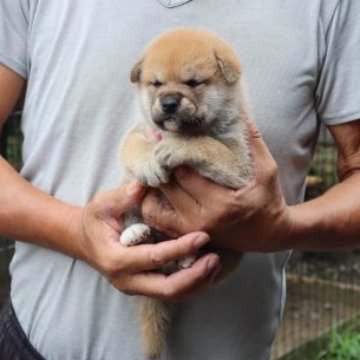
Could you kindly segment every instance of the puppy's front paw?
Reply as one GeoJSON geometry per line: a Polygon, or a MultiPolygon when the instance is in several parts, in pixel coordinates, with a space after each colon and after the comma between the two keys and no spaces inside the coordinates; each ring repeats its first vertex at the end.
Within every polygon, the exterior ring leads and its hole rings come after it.
{"type": "Polygon", "coordinates": [[[151,233],[151,229],[148,225],[141,223],[136,223],[125,229],[122,233],[120,237],[120,241],[123,245],[127,247],[132,246],[139,244],[148,242],[150,238],[151,233]]]}
{"type": "Polygon", "coordinates": [[[157,188],[160,184],[169,182],[169,174],[167,170],[159,165],[155,159],[154,160],[142,165],[136,172],[135,177],[140,181],[148,186],[157,188]]]}
{"type": "Polygon", "coordinates": [[[155,150],[155,157],[159,164],[162,168],[170,170],[175,168],[181,165],[185,162],[181,153],[181,149],[175,144],[168,140],[164,140],[156,145],[155,150]]]}

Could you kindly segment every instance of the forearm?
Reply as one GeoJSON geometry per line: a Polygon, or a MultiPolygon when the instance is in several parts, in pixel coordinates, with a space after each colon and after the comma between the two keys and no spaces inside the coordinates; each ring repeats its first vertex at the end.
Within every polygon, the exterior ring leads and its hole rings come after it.
{"type": "Polygon", "coordinates": [[[53,249],[75,257],[82,257],[80,245],[80,237],[81,232],[78,228],[79,221],[74,220],[80,216],[81,208],[67,204],[52,197],[40,191],[32,186],[25,180],[2,158],[0,158],[0,235],[9,237],[53,249]]]}
{"type": "Polygon", "coordinates": [[[289,237],[281,247],[303,250],[332,250],[348,248],[360,248],[360,172],[354,172],[353,174],[332,188],[323,195],[315,199],[302,204],[290,207],[290,216],[292,220],[291,232],[289,237]]]}

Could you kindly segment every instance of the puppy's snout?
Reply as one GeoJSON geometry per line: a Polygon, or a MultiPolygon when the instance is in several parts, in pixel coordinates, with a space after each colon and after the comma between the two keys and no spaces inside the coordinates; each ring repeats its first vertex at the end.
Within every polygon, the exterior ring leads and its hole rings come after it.
{"type": "Polygon", "coordinates": [[[179,108],[182,97],[183,96],[179,93],[175,93],[171,94],[167,94],[162,97],[160,101],[161,105],[162,111],[167,114],[174,114],[177,110],[179,108]]]}

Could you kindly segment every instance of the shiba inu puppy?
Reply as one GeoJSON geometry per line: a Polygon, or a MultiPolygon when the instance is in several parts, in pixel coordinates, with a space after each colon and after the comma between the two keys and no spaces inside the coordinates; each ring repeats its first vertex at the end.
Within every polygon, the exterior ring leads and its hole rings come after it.
{"type": "MultiPolygon", "coordinates": [[[[122,142],[121,151],[121,158],[127,177],[131,179],[136,178],[152,188],[168,182],[173,169],[182,165],[190,166],[202,175],[221,185],[236,189],[246,185],[250,177],[250,157],[247,140],[246,123],[248,112],[243,87],[240,62],[231,47],[213,33],[198,29],[176,29],[160,36],[149,44],[140,60],[133,67],[131,73],[131,82],[135,84],[142,115],[122,142]],[[153,142],[145,135],[148,128],[161,132],[161,141],[153,142]]],[[[165,344],[167,326],[170,320],[170,306],[163,301],[138,296],[137,301],[139,317],[142,328],[144,351],[151,358],[158,358],[165,344]]],[[[143,223],[139,210],[135,209],[124,216],[125,229],[120,238],[123,245],[130,246],[141,243],[161,241],[161,234],[143,223]]],[[[222,277],[236,267],[240,260],[241,254],[223,250],[219,253],[223,264],[222,277]]],[[[167,272],[190,266],[195,258],[188,257],[162,270],[167,272]]]]}

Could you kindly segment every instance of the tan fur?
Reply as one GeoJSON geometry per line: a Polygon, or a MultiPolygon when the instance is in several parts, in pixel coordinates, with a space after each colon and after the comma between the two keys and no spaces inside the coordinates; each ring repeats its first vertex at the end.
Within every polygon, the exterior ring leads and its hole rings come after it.
{"type": "Polygon", "coordinates": [[[165,344],[166,338],[165,338],[170,320],[170,312],[169,305],[162,301],[147,297],[139,296],[137,298],[137,309],[140,322],[143,345],[144,351],[150,359],[157,359],[163,349],[165,344]]]}
{"type": "MultiPolygon", "coordinates": [[[[192,29],[179,29],[164,34],[153,41],[147,48],[144,54],[133,67],[130,78],[137,87],[137,93],[143,116],[125,138],[121,148],[121,159],[129,177],[137,178],[149,186],[157,187],[160,183],[167,182],[172,170],[181,165],[189,165],[204,176],[222,185],[236,189],[246,185],[250,176],[250,158],[247,141],[245,120],[248,114],[241,78],[241,65],[232,49],[222,40],[210,32],[192,29]],[[162,132],[162,140],[157,143],[151,142],[146,135],[147,126],[162,132]],[[170,97],[171,102],[176,98],[178,103],[175,112],[169,114],[164,109],[165,99],[170,97]]],[[[167,327],[170,320],[169,306],[164,302],[144,297],[138,297],[138,310],[142,331],[145,353],[151,358],[157,358],[164,347],[167,327]]],[[[242,254],[219,250],[223,269],[219,279],[226,276],[238,266],[242,254]]]]}

